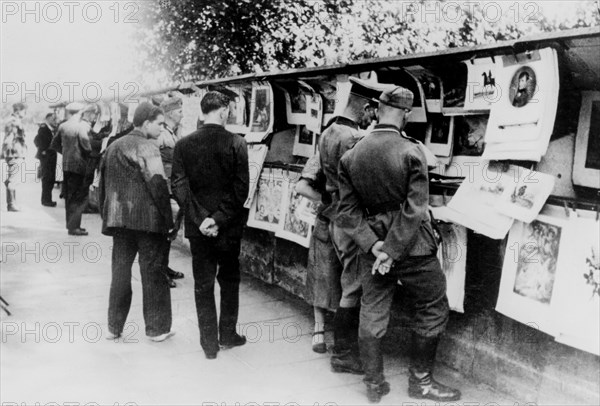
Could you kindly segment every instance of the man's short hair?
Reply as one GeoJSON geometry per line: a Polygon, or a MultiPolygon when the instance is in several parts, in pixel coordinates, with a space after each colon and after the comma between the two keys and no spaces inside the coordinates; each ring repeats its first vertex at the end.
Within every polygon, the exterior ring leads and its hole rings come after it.
{"type": "Polygon", "coordinates": [[[163,110],[149,102],[144,102],[136,107],[133,119],[133,124],[135,127],[139,127],[143,125],[146,120],[151,122],[156,120],[160,115],[164,115],[163,110]]]}
{"type": "Polygon", "coordinates": [[[27,109],[27,105],[26,104],[21,102],[17,102],[12,105],[13,111],[15,113],[27,109]]]}
{"type": "Polygon", "coordinates": [[[201,109],[204,115],[224,107],[228,107],[230,103],[230,98],[222,93],[215,91],[209,91],[203,98],[201,102],[201,109]]]}
{"type": "Polygon", "coordinates": [[[524,77],[525,75],[526,79],[530,79],[530,76],[528,72],[527,71],[523,71],[525,72],[520,73],[518,78],[519,80],[523,77],[524,77]]]}
{"type": "Polygon", "coordinates": [[[51,119],[54,115],[54,113],[50,112],[52,113],[47,113],[45,117],[45,120],[47,120],[51,119]]]}

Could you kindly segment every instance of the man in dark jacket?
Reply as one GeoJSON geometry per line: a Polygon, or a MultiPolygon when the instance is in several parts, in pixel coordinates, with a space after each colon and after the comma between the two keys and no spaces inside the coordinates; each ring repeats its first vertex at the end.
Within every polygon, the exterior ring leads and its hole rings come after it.
{"type": "Polygon", "coordinates": [[[229,132],[224,128],[229,112],[229,98],[222,93],[211,91],[202,98],[201,107],[206,122],[199,129],[177,142],[174,152],[172,176],[172,191],[178,203],[185,211],[185,235],[190,240],[195,288],[195,296],[200,332],[201,345],[208,359],[215,359],[220,347],[228,348],[245,344],[246,339],[236,333],[239,304],[239,285],[240,281],[239,258],[242,230],[247,218],[247,213],[243,206],[248,194],[249,181],[248,155],[246,142],[241,136],[229,132]],[[220,320],[218,324],[214,296],[215,275],[221,290],[220,320]]]}
{"type": "Polygon", "coordinates": [[[56,174],[57,152],[50,148],[56,125],[56,115],[53,113],[48,113],[45,118],[45,122],[40,125],[37,135],[34,139],[34,143],[37,148],[37,152],[36,157],[40,162],[41,181],[42,185],[41,203],[43,206],[54,207],[58,204],[52,200],[52,191],[56,178],[56,174]]]}
{"type": "Polygon", "coordinates": [[[172,321],[170,291],[161,265],[169,244],[168,235],[173,226],[167,183],[158,148],[153,140],[159,136],[164,116],[162,110],[148,103],[142,103],[137,107],[134,117],[134,130],[111,145],[106,151],[100,165],[101,174],[99,192],[100,211],[103,220],[102,233],[113,237],[112,270],[108,317],[109,338],[118,338],[122,333],[129,311],[132,297],[131,284],[131,270],[134,259],[138,253],[144,301],[143,310],[147,336],[153,341],[163,341],[172,335],[171,328],[172,321]]]}
{"type": "Polygon", "coordinates": [[[413,93],[404,88],[393,86],[379,96],[379,122],[368,136],[342,157],[339,167],[340,202],[336,221],[339,226],[350,231],[351,236],[362,252],[360,259],[363,293],[361,301],[359,336],[359,346],[364,368],[369,402],[377,403],[390,389],[384,376],[381,340],[387,331],[393,295],[398,282],[402,284],[407,297],[413,305],[413,334],[408,393],[410,397],[445,402],[459,400],[460,392],[436,382],[431,375],[439,339],[447,324],[449,309],[446,294],[446,280],[436,256],[437,242],[428,209],[428,178],[426,158],[418,142],[402,132],[413,104],[413,93]]]}

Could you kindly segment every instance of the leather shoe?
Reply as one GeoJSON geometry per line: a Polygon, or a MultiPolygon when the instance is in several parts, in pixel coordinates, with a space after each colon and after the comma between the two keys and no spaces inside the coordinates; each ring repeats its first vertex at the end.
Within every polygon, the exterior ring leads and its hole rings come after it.
{"type": "Polygon", "coordinates": [[[341,353],[334,353],[330,359],[330,363],[332,372],[339,373],[349,373],[359,375],[365,374],[362,363],[358,356],[352,351],[348,350],[341,353]]]}
{"type": "Polygon", "coordinates": [[[185,275],[181,272],[178,272],[169,267],[167,269],[167,275],[168,275],[170,279],[180,279],[184,278],[185,275]]]}
{"type": "Polygon", "coordinates": [[[212,360],[217,358],[217,352],[211,353],[205,352],[205,355],[206,359],[212,360]]]}
{"type": "Polygon", "coordinates": [[[51,207],[56,207],[57,205],[58,204],[54,201],[49,201],[51,202],[42,202],[42,206],[51,207]]]}
{"type": "Polygon", "coordinates": [[[78,229],[69,230],[68,233],[69,235],[78,236],[87,236],[88,234],[88,233],[85,229],[77,228],[78,229]]]}
{"type": "Polygon", "coordinates": [[[378,384],[366,382],[367,390],[367,398],[370,403],[379,403],[382,397],[386,395],[390,392],[390,384],[386,381],[382,381],[384,382],[378,384]]]}
{"type": "Polygon", "coordinates": [[[246,344],[246,337],[244,336],[238,335],[236,332],[234,335],[225,339],[221,339],[219,340],[219,344],[221,349],[228,349],[246,344]]]}
{"type": "Polygon", "coordinates": [[[433,379],[431,372],[427,372],[418,377],[415,371],[409,371],[409,384],[408,393],[409,397],[417,399],[428,399],[437,402],[447,402],[456,401],[461,398],[461,393],[459,390],[449,387],[438,382],[433,379]]]}

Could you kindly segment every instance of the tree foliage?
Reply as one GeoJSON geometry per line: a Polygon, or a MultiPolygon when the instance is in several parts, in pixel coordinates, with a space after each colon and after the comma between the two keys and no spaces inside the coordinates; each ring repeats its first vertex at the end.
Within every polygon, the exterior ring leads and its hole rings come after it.
{"type": "Polygon", "coordinates": [[[145,23],[138,33],[143,42],[145,68],[155,69],[162,65],[171,75],[173,80],[197,80],[258,72],[347,62],[360,59],[382,57],[513,39],[536,32],[600,25],[597,8],[592,1],[573,1],[575,13],[569,18],[551,19],[545,16],[542,9],[528,9],[515,2],[505,2],[499,13],[497,5],[503,2],[480,2],[348,0],[223,0],[216,2],[206,0],[153,0],[142,3],[145,23]]]}

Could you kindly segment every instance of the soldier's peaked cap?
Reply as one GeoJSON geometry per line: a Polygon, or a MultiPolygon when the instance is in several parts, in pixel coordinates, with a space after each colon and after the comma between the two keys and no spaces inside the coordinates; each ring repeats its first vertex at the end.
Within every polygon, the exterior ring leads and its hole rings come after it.
{"type": "Polygon", "coordinates": [[[352,85],[350,91],[351,94],[355,95],[377,102],[384,91],[393,89],[396,87],[393,85],[363,80],[352,76],[350,76],[349,79],[352,85]]]}

